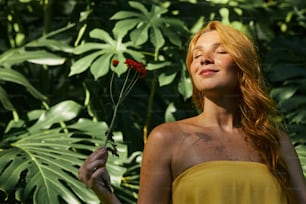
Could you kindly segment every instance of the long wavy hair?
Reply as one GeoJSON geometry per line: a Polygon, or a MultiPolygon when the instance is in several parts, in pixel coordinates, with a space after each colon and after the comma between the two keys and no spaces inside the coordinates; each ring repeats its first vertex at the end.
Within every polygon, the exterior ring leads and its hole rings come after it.
{"type": "MultiPolygon", "coordinates": [[[[275,118],[278,114],[275,103],[268,94],[267,89],[262,74],[258,55],[254,44],[247,35],[240,31],[217,21],[212,21],[197,33],[193,37],[190,42],[186,59],[186,64],[189,71],[193,59],[192,56],[192,52],[198,39],[203,33],[211,31],[216,31],[220,38],[222,44],[228,53],[232,56],[237,68],[236,72],[239,83],[239,93],[240,97],[239,106],[239,114],[238,116],[241,122],[242,129],[259,153],[264,162],[268,167],[271,173],[275,176],[286,193],[289,203],[293,202],[293,197],[289,189],[289,175],[287,166],[280,154],[280,124],[275,123],[275,118]]],[[[193,102],[200,111],[203,111],[204,103],[204,93],[196,89],[195,85],[193,83],[193,102]]]]}

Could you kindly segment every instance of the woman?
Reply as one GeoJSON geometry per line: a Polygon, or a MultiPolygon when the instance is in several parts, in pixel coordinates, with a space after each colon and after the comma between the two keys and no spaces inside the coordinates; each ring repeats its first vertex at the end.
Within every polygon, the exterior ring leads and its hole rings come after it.
{"type": "MultiPolygon", "coordinates": [[[[268,204],[306,203],[306,187],[300,164],[297,155],[286,134],[280,131],[278,126],[271,121],[276,114],[274,104],[265,91],[257,55],[253,44],[243,33],[219,22],[213,21],[195,35],[190,42],[186,61],[189,73],[193,82],[193,98],[196,105],[202,112],[197,116],[174,122],[162,124],[153,129],[145,146],[141,171],[138,203],[151,204],[171,203],[178,204],[184,203],[193,204],[207,203],[216,204],[268,204]]],[[[94,190],[103,203],[120,203],[116,196],[107,189],[109,178],[105,165],[107,158],[107,152],[103,149],[99,149],[87,158],[83,166],[79,170],[80,178],[85,184],[94,190]]]]}

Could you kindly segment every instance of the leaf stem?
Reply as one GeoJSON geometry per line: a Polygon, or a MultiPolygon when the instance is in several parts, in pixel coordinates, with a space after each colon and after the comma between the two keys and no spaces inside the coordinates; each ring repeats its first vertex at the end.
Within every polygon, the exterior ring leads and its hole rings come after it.
{"type": "MultiPolygon", "coordinates": [[[[148,135],[147,136],[148,130],[149,129],[150,129],[151,120],[152,114],[153,104],[156,91],[158,79],[158,74],[156,70],[153,70],[153,78],[151,82],[151,89],[149,97],[147,112],[146,120],[145,124],[143,128],[143,137],[144,143],[146,143],[148,135]]],[[[157,61],[158,59],[159,51],[156,47],[154,54],[154,61],[157,61]]]]}

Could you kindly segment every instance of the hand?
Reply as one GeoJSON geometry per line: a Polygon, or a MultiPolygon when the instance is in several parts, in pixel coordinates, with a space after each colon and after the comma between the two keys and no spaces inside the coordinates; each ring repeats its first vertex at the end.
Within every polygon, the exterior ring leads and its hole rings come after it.
{"type": "Polygon", "coordinates": [[[110,177],[106,169],[106,164],[108,156],[108,152],[107,152],[106,148],[99,148],[94,152],[86,159],[84,163],[79,169],[79,178],[86,186],[90,188],[97,194],[100,199],[109,196],[112,192],[110,182],[110,177]]]}

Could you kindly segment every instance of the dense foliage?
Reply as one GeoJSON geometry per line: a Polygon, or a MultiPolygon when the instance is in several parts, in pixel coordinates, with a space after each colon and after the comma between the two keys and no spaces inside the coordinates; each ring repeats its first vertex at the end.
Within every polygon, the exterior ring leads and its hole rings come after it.
{"type": "Polygon", "coordinates": [[[188,41],[191,35],[202,27],[207,21],[215,19],[228,23],[248,33],[256,42],[261,55],[264,72],[267,80],[271,86],[271,96],[276,100],[283,118],[278,118],[286,124],[288,131],[297,150],[306,176],[306,108],[306,59],[304,54],[306,45],[306,2],[301,0],[266,1],[262,0],[210,0],[129,1],[117,0],[104,1],[90,0],[0,0],[1,11],[0,34],[0,107],[1,111],[0,124],[0,203],[99,203],[93,192],[89,190],[77,179],[78,169],[88,155],[98,147],[105,143],[105,135],[109,127],[113,111],[109,88],[113,71],[118,80],[113,85],[112,90],[117,97],[127,72],[127,67],[122,63],[115,67],[111,62],[115,59],[123,62],[127,58],[132,58],[147,65],[147,76],[139,79],[131,92],[119,109],[112,137],[117,145],[119,157],[111,154],[108,163],[108,168],[111,174],[113,187],[120,199],[125,203],[135,203],[137,196],[141,153],[148,134],[153,127],[163,122],[177,120],[197,113],[191,102],[191,84],[184,63],[188,41]]]}

